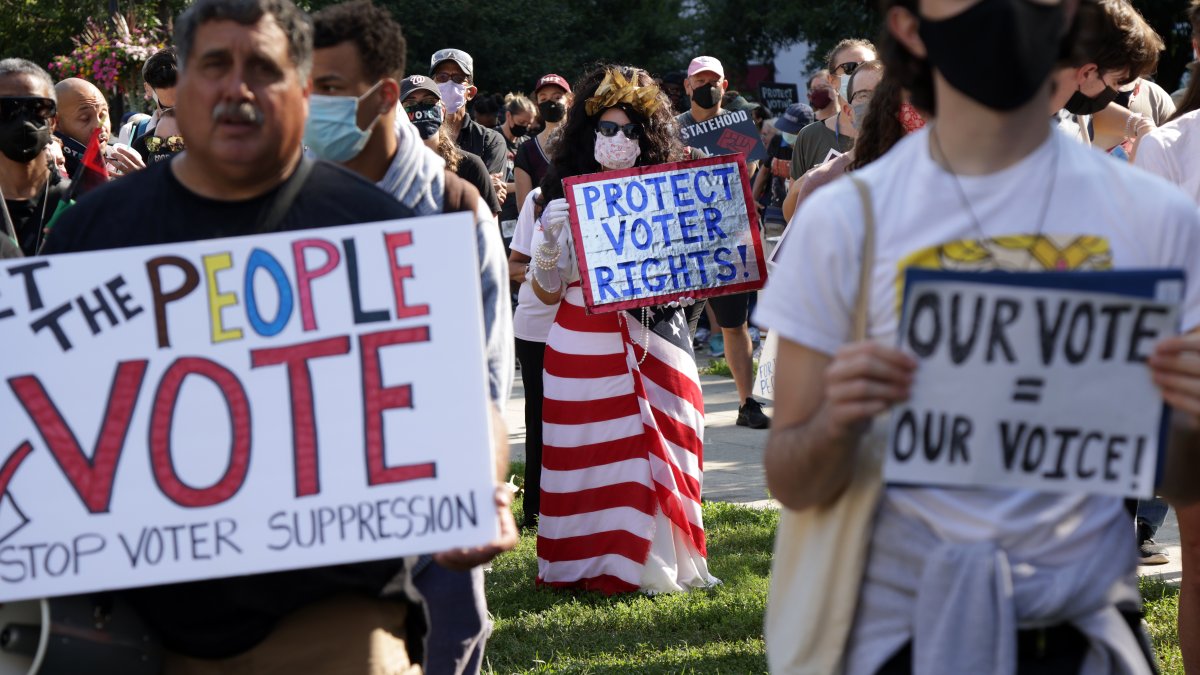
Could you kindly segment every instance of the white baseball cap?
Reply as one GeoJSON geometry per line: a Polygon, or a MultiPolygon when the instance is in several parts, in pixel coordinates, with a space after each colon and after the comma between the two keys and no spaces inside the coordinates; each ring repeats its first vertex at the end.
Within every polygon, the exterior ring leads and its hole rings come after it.
{"type": "Polygon", "coordinates": [[[687,71],[688,78],[699,72],[707,71],[715,73],[719,78],[724,79],[724,71],[721,63],[718,59],[708,56],[700,56],[693,59],[690,64],[687,71]]]}

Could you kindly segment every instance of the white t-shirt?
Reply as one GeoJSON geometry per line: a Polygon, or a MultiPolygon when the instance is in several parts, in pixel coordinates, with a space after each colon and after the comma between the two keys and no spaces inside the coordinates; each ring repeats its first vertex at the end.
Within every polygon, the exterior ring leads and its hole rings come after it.
{"type": "MultiPolygon", "coordinates": [[[[525,280],[520,286],[518,294],[518,303],[513,320],[515,336],[520,339],[533,342],[546,342],[558,308],[558,304],[546,305],[535,294],[529,280],[525,280]]],[[[510,249],[532,257],[532,237],[537,224],[534,216],[535,200],[541,193],[540,187],[531,190],[521,208],[510,245],[510,249]]]]}
{"type": "Polygon", "coordinates": [[[1140,140],[1134,164],[1179,186],[1195,201],[1200,203],[1200,110],[1187,113],[1153,131],[1140,140]]]}
{"type": "MultiPolygon", "coordinates": [[[[1159,179],[1115,161],[1056,132],[1032,154],[1007,169],[985,176],[962,176],[957,179],[979,223],[978,227],[964,208],[955,179],[931,159],[927,129],[903,138],[887,155],[856,173],[869,184],[878,227],[870,303],[870,338],[895,345],[903,269],[911,265],[947,269],[1068,270],[1118,268],[1184,268],[1188,276],[1182,326],[1188,331],[1200,322],[1200,280],[1200,251],[1200,214],[1183,193],[1159,179]]],[[[754,322],[779,332],[780,336],[829,355],[850,339],[861,252],[863,215],[856,188],[844,177],[814,193],[793,216],[792,231],[776,257],[777,265],[758,305],[754,322]]],[[[944,540],[960,543],[989,540],[1006,549],[1013,562],[1029,561],[1051,566],[1095,551],[1101,530],[1129,524],[1121,499],[1003,489],[956,490],[890,486],[886,497],[899,512],[922,520],[944,540]]]]}

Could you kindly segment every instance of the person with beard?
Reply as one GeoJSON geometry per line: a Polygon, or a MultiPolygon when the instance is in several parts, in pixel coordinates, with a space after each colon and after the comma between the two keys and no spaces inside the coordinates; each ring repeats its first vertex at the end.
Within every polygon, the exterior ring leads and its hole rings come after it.
{"type": "Polygon", "coordinates": [[[474,73],[473,58],[465,51],[451,48],[436,51],[431,58],[430,76],[436,83],[446,113],[444,123],[450,136],[460,148],[481,158],[489,172],[494,190],[501,202],[505,198],[506,192],[503,176],[506,154],[503,136],[498,132],[471,119],[466,104],[475,97],[478,91],[474,84],[474,73]]]}
{"type": "Polygon", "coordinates": [[[446,113],[440,92],[431,79],[420,75],[406,77],[401,83],[401,103],[408,118],[417,129],[426,145],[445,161],[447,170],[453,171],[457,176],[476,187],[494,217],[501,212],[501,204],[486,166],[479,156],[464,150],[455,144],[445,123],[446,113]]]}
{"type": "MultiPolygon", "coordinates": [[[[311,19],[288,0],[197,0],[174,23],[179,66],[177,121],[189,144],[185,152],[91,192],[62,216],[47,238],[46,253],[82,251],[394,220],[440,210],[446,174],[438,167],[420,166],[406,153],[405,175],[392,184],[386,148],[397,148],[396,137],[381,133],[365,160],[384,158],[383,165],[362,164],[389,185],[386,192],[341,166],[304,157],[303,146],[310,103],[313,33],[311,19]],[[414,183],[421,209],[408,206],[406,187],[414,183]]],[[[395,584],[415,569],[396,559],[147,587],[121,592],[166,647],[164,675],[244,672],[303,673],[414,673],[403,636],[409,614],[395,584]]],[[[358,131],[354,115],[360,98],[366,122],[388,109],[381,90],[388,92],[393,110],[399,93],[393,78],[386,87],[353,82],[348,106],[323,104],[327,122],[330,108],[350,109],[349,127],[358,131]]],[[[445,566],[466,570],[516,544],[511,518],[499,521],[502,537],[486,547],[438,553],[433,559],[445,566]]],[[[506,294],[493,292],[491,308],[497,313],[487,337],[509,364],[506,294]]],[[[489,378],[493,398],[502,401],[509,391],[503,363],[498,376],[489,378]]],[[[480,265],[493,260],[496,278],[504,279],[497,236],[480,265]]],[[[323,137],[326,148],[358,145],[355,133],[335,142],[326,126],[323,137]]],[[[509,494],[497,489],[495,517],[508,513],[509,494]]],[[[498,461],[508,462],[502,431],[496,445],[498,461]]]]}
{"type": "Polygon", "coordinates": [[[873,43],[863,39],[843,39],[831,49],[826,58],[831,104],[833,113],[806,127],[798,134],[793,154],[790,176],[793,180],[798,179],[814,167],[832,159],[833,153],[842,154],[852,149],[856,135],[848,89],[850,76],[860,64],[877,59],[873,43]]]}
{"type": "Polygon", "coordinates": [[[563,121],[572,102],[571,86],[566,79],[556,74],[547,74],[540,78],[534,88],[533,97],[537,104],[539,118],[544,126],[542,131],[528,142],[519,147],[514,161],[515,167],[514,173],[517,190],[517,203],[523,205],[530,191],[542,181],[549,166],[554,136],[563,121]]]}
{"type": "MultiPolygon", "coordinates": [[[[797,579],[821,569],[844,572],[824,578],[822,589],[776,586],[768,602],[766,649],[772,672],[792,672],[796,664],[839,664],[848,675],[927,673],[1152,673],[1155,669],[1142,623],[1130,518],[1120,497],[1001,488],[985,484],[969,488],[884,484],[878,463],[887,441],[886,415],[908,397],[921,369],[911,356],[896,348],[899,311],[897,277],[912,267],[994,270],[1182,269],[1190,279],[1200,274],[1200,216],[1191,200],[1167,182],[1091,151],[1054,131],[1048,120],[1058,59],[1077,4],[1072,0],[889,0],[885,6],[887,33],[882,59],[919,109],[933,112],[933,120],[869,165],[813,193],[799,209],[755,317],[781,336],[775,371],[775,422],[765,455],[768,488],[792,512],[865,507],[846,527],[866,527],[864,540],[798,558],[779,553],[813,542],[780,534],[775,560],[803,560],[797,579]],[[1089,241],[1087,254],[1055,243],[1089,241]],[[866,243],[872,220],[880,225],[873,247],[866,243]],[[832,589],[829,597],[800,596],[832,589]],[[780,621],[790,607],[803,611],[780,621]]],[[[1182,335],[1157,341],[1146,369],[1173,414],[1160,490],[1167,498],[1193,504],[1200,495],[1200,396],[1200,285],[1189,284],[1181,297],[1182,335]]],[[[973,452],[1000,455],[997,444],[985,442],[973,452]]]]}
{"type": "Polygon", "coordinates": [[[44,151],[51,143],[56,108],[53,82],[48,73],[33,63],[23,59],[9,58],[0,61],[0,190],[8,218],[5,229],[12,228],[7,234],[16,242],[23,254],[29,256],[38,253],[45,236],[45,228],[69,190],[69,181],[61,179],[56,167],[48,165],[48,154],[44,151]]]}
{"type": "Polygon", "coordinates": [[[105,157],[111,174],[121,175],[145,168],[145,164],[133,149],[124,144],[110,143],[111,127],[108,104],[99,89],[89,82],[78,78],[68,78],[55,85],[57,101],[56,134],[62,141],[70,177],[76,178],[82,160],[94,132],[97,128],[101,129],[99,139],[101,156],[105,157]]]}
{"type": "Polygon", "coordinates": [[[686,157],[668,102],[645,71],[627,66],[601,65],[583,76],[542,187],[541,208],[532,238],[531,288],[541,302],[560,305],[547,339],[544,368],[542,483],[537,547],[539,584],[598,591],[608,594],[641,590],[648,593],[679,592],[720,583],[708,571],[700,502],[703,476],[703,399],[682,307],[686,300],[663,306],[599,314],[586,314],[562,181],[571,176],[679,161],[686,157]]]}

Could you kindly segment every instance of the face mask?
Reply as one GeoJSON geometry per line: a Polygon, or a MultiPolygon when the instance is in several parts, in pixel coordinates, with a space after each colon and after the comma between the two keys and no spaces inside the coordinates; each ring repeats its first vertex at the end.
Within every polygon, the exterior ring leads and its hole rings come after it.
{"type": "Polygon", "coordinates": [[[44,120],[38,119],[32,119],[22,114],[17,117],[0,125],[0,152],[10,159],[18,163],[27,164],[35,159],[42,151],[50,141],[50,132],[48,123],[44,120]]]}
{"type": "Polygon", "coordinates": [[[1029,102],[1043,87],[1058,57],[1063,30],[1063,9],[1061,5],[1043,5],[1027,0],[983,0],[974,6],[952,17],[937,21],[920,18],[919,35],[927,49],[929,61],[955,89],[984,106],[1001,111],[1014,110],[1029,102]],[[1006,59],[994,58],[998,54],[1006,54],[1006,59]]]}
{"type": "Polygon", "coordinates": [[[510,126],[510,133],[516,138],[522,137],[528,133],[528,126],[524,125],[514,125],[516,124],[510,126]]]}
{"type": "Polygon", "coordinates": [[[796,133],[790,133],[780,132],[780,135],[785,143],[789,146],[794,146],[796,142],[798,134],[796,133]]]}
{"type": "Polygon", "coordinates": [[[848,91],[851,75],[847,74],[843,74],[840,78],[839,85],[839,95],[841,99],[848,102],[849,100],[849,93],[848,91]]]}
{"type": "Polygon", "coordinates": [[[539,112],[543,120],[548,123],[558,123],[564,118],[567,110],[565,102],[560,101],[544,101],[538,104],[539,112]]]}
{"type": "Polygon", "coordinates": [[[640,154],[640,146],[638,140],[628,138],[622,133],[618,133],[611,137],[604,136],[597,130],[594,151],[594,156],[596,160],[603,168],[611,170],[618,169],[627,169],[634,166],[640,154]]]}
{"type": "Polygon", "coordinates": [[[869,105],[869,101],[852,104],[851,108],[853,113],[852,122],[853,128],[857,130],[861,129],[862,123],[865,119],[869,105]]]}
{"type": "Polygon", "coordinates": [[[704,109],[711,109],[718,105],[722,93],[720,87],[714,83],[693,89],[691,96],[692,101],[704,109]]]}
{"type": "Polygon", "coordinates": [[[423,141],[437,134],[444,121],[444,117],[441,106],[437,104],[423,104],[406,111],[410,120],[417,129],[423,141]]]}
{"type": "Polygon", "coordinates": [[[1106,85],[1104,90],[1099,94],[1093,97],[1089,97],[1078,90],[1074,93],[1064,106],[1068,112],[1078,115],[1093,115],[1105,109],[1118,95],[1118,91],[1106,85]]]}
{"type": "Polygon", "coordinates": [[[381,83],[377,83],[361,97],[320,95],[314,94],[310,96],[310,114],[306,124],[304,142],[317,157],[334,162],[344,162],[356,157],[364,148],[370,137],[372,128],[381,116],[377,115],[365,130],[357,128],[357,107],[359,102],[374,91],[381,83]]]}
{"type": "Polygon", "coordinates": [[[831,90],[824,88],[819,88],[810,91],[808,94],[808,101],[813,110],[822,110],[829,106],[832,101],[831,90]]]}
{"type": "Polygon", "coordinates": [[[460,111],[466,103],[466,93],[469,85],[456,83],[452,80],[437,85],[443,102],[449,114],[454,114],[460,111]]]}
{"type": "Polygon", "coordinates": [[[907,133],[911,133],[924,127],[926,123],[918,111],[910,104],[906,102],[902,102],[898,114],[898,118],[907,133]]]}

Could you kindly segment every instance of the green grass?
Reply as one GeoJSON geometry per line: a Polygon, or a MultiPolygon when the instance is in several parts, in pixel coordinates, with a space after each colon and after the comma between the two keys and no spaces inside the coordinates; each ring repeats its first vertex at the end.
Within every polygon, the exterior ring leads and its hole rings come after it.
{"type": "MultiPolygon", "coordinates": [[[[732,373],[728,364],[724,358],[715,358],[708,363],[710,364],[698,370],[701,375],[713,375],[732,378],[732,373]]],[[[752,380],[756,377],[759,363],[757,359],[752,361],[752,380]]]]}
{"type": "MultiPolygon", "coordinates": [[[[708,539],[710,571],[724,582],[718,588],[651,597],[636,593],[607,597],[600,594],[546,589],[536,586],[536,535],[525,531],[517,549],[497,558],[487,578],[487,597],[496,626],[485,654],[484,672],[490,675],[508,675],[513,673],[676,674],[766,673],[762,628],[773,539],[779,513],[716,502],[704,503],[704,517],[708,539]]],[[[1146,613],[1163,675],[1184,675],[1175,623],[1179,590],[1162,582],[1145,580],[1141,586],[1146,602],[1146,613]]],[[[524,466],[515,461],[510,471],[520,485],[524,466]]],[[[520,523],[521,509],[519,496],[513,508],[520,523]]]]}

